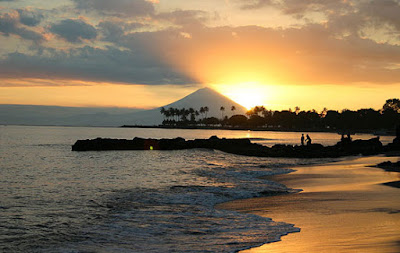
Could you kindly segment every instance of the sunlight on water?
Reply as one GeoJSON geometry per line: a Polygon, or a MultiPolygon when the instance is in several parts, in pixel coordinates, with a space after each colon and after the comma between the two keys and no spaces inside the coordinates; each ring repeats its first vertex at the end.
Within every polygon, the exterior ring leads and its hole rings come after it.
{"type": "MultiPolygon", "coordinates": [[[[281,184],[258,178],[264,176],[289,172],[288,167],[326,162],[330,159],[291,159],[244,157],[211,150],[147,151],[71,152],[71,145],[78,139],[90,139],[99,137],[118,138],[169,138],[182,137],[187,139],[208,138],[213,135],[231,138],[249,138],[253,141],[267,145],[278,143],[298,143],[299,133],[206,130],[95,128],[1,126],[0,156],[1,160],[0,177],[0,251],[40,251],[51,252],[90,251],[125,252],[196,251],[229,252],[276,240],[282,235],[300,230],[283,219],[277,222],[259,216],[215,209],[214,205],[231,200],[255,197],[269,191],[292,191],[281,184]]],[[[325,144],[335,143],[340,136],[329,133],[313,133],[311,137],[325,144]]],[[[372,137],[363,134],[362,138],[372,137]]]]}

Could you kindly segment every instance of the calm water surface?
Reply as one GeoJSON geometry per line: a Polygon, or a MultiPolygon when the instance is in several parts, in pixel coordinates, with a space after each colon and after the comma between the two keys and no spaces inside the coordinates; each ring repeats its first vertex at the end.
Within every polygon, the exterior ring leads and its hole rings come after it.
{"type": "MultiPolygon", "coordinates": [[[[216,204],[236,199],[260,196],[263,192],[271,190],[290,190],[281,184],[259,179],[260,176],[287,173],[292,166],[326,162],[330,159],[294,159],[260,158],[237,156],[209,150],[89,152],[71,152],[71,145],[78,139],[87,139],[99,137],[122,138],[144,137],[149,138],[169,138],[182,137],[187,139],[208,138],[213,135],[232,138],[250,138],[255,142],[270,146],[277,143],[294,144],[299,142],[300,133],[199,130],[143,129],[0,126],[0,252],[197,252],[231,252],[278,239],[281,235],[300,230],[292,225],[253,215],[214,209],[216,204]]],[[[311,133],[312,141],[328,145],[336,143],[341,136],[329,133],[311,133]]],[[[371,135],[361,135],[356,138],[367,139],[371,135]]],[[[386,143],[393,138],[381,138],[386,143]]]]}

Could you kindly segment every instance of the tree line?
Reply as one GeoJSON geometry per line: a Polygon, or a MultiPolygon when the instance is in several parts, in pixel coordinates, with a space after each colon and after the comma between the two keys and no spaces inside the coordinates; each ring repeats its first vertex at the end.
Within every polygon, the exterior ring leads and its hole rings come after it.
{"type": "Polygon", "coordinates": [[[209,108],[206,106],[196,110],[192,108],[187,109],[167,108],[169,109],[161,108],[161,112],[164,117],[163,125],[168,126],[206,126],[230,128],[253,129],[271,129],[300,130],[304,129],[311,130],[334,130],[338,131],[363,130],[376,130],[383,129],[390,130],[394,129],[397,124],[400,124],[400,100],[396,98],[387,100],[380,110],[368,109],[351,110],[345,109],[341,111],[331,110],[325,108],[320,112],[313,110],[304,111],[297,107],[293,110],[292,109],[279,111],[268,110],[263,106],[257,106],[246,112],[246,115],[234,114],[236,109],[233,105],[230,109],[232,116],[228,117],[225,113],[226,109],[222,105],[220,108],[221,114],[221,118],[212,117],[208,117],[209,108]]]}
{"type": "MultiPolygon", "coordinates": [[[[175,126],[198,125],[216,125],[220,124],[221,125],[224,118],[227,118],[227,116],[224,116],[225,107],[223,106],[220,107],[221,115],[222,115],[221,120],[217,118],[213,117],[208,117],[209,107],[205,106],[197,110],[193,108],[185,109],[187,108],[175,108],[171,107],[166,110],[163,106],[160,110],[160,113],[164,116],[163,125],[175,126]]],[[[236,109],[235,105],[230,107],[231,111],[234,112],[236,109]]]]}

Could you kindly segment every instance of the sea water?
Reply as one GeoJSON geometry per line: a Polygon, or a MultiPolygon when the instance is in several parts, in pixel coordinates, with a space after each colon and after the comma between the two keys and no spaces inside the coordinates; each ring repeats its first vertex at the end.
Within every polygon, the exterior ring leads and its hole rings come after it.
{"type": "MultiPolygon", "coordinates": [[[[308,159],[262,158],[239,156],[211,150],[201,149],[170,151],[131,151],[71,152],[71,145],[78,139],[88,139],[100,137],[119,138],[169,138],[182,137],[187,139],[208,138],[213,135],[230,138],[249,138],[253,141],[268,146],[278,143],[297,144],[300,138],[299,133],[204,130],[190,130],[114,128],[43,127],[21,126],[0,126],[0,252],[231,252],[278,240],[283,235],[301,230],[292,225],[253,215],[214,209],[216,204],[237,199],[262,196],[271,191],[295,191],[275,182],[260,179],[261,176],[288,173],[293,166],[327,162],[333,159],[308,159]]],[[[329,133],[312,133],[314,142],[330,145],[338,141],[340,135],[329,133]]],[[[367,139],[371,135],[361,135],[356,138],[367,139]]],[[[388,142],[393,138],[385,137],[383,142],[388,142]]]]}

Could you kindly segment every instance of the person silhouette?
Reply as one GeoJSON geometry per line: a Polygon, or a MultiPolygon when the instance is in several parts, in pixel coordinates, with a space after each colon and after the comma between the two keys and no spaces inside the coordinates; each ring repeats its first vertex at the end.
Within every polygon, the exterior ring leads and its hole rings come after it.
{"type": "Polygon", "coordinates": [[[309,135],[307,133],[306,138],[306,143],[307,145],[311,145],[312,140],[311,139],[309,135]]]}
{"type": "Polygon", "coordinates": [[[301,145],[304,146],[304,141],[305,139],[304,134],[302,134],[301,139],[301,145]]]}

